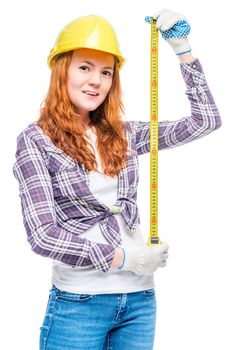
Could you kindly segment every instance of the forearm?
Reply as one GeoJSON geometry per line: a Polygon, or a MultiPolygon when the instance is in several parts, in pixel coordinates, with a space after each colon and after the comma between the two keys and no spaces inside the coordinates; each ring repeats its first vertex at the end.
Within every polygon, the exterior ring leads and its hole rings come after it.
{"type": "Polygon", "coordinates": [[[191,115],[180,119],[176,121],[170,120],[159,122],[159,149],[164,149],[181,145],[200,138],[212,132],[220,127],[222,123],[219,112],[206,80],[202,67],[197,57],[193,62],[189,64],[184,62],[180,62],[181,71],[187,88],[186,92],[191,106],[191,115]]]}
{"type": "Polygon", "coordinates": [[[124,258],[124,254],[122,249],[120,248],[116,248],[115,251],[115,255],[111,266],[116,267],[117,267],[117,268],[121,266],[124,258]]]}
{"type": "Polygon", "coordinates": [[[181,55],[178,55],[179,60],[183,63],[188,63],[193,62],[195,58],[193,56],[191,52],[186,53],[181,55]]]}

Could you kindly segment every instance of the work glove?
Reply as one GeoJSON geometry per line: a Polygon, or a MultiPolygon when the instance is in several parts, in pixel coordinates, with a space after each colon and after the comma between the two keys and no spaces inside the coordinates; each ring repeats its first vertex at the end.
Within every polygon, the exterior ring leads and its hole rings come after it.
{"type": "Polygon", "coordinates": [[[166,267],[166,261],[168,257],[168,251],[169,247],[167,243],[164,242],[155,246],[149,246],[144,243],[131,245],[123,247],[125,254],[125,260],[123,266],[120,270],[125,271],[132,271],[138,275],[142,275],[154,273],[158,267],[166,267]]]}
{"type": "Polygon", "coordinates": [[[190,25],[187,18],[183,15],[169,10],[165,8],[157,12],[152,16],[156,21],[156,27],[159,29],[162,36],[170,45],[174,51],[176,55],[180,55],[187,52],[191,52],[191,48],[189,43],[187,37],[190,31],[190,25]]]}

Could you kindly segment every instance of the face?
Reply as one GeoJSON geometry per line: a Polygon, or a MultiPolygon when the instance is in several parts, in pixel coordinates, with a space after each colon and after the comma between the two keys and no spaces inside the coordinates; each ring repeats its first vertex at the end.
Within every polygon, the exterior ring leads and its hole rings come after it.
{"type": "Polygon", "coordinates": [[[67,89],[69,97],[73,105],[77,107],[77,112],[81,114],[84,118],[89,116],[89,112],[95,110],[105,99],[111,87],[113,78],[114,68],[114,56],[108,53],[103,52],[91,49],[82,49],[73,50],[73,53],[68,71],[67,89]],[[87,93],[92,92],[96,94],[95,96],[87,93]]]}

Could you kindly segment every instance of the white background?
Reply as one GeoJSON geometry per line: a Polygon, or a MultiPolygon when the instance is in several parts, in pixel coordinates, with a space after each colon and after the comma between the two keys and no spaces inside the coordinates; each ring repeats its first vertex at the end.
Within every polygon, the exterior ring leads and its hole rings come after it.
{"type": "MultiPolygon", "coordinates": [[[[149,97],[150,61],[150,25],[143,19],[164,7],[186,15],[192,25],[189,39],[194,57],[200,59],[209,85],[220,112],[223,124],[221,128],[207,136],[188,144],[159,152],[159,234],[170,246],[167,268],[158,270],[155,275],[157,302],[158,306],[155,345],[156,350],[203,350],[234,349],[233,328],[234,309],[233,304],[233,246],[234,242],[233,207],[234,190],[233,153],[233,42],[232,11],[228,1],[217,2],[200,0],[192,1],[153,1],[147,0],[135,2],[117,1],[67,1],[51,0],[23,1],[8,1],[1,9],[1,123],[2,127],[1,138],[1,271],[1,348],[5,350],[16,349],[33,350],[39,348],[39,331],[44,315],[50,287],[51,261],[33,253],[27,241],[22,219],[17,182],[12,173],[17,136],[22,129],[38,118],[39,108],[48,87],[50,73],[46,61],[59,31],[68,23],[78,17],[89,14],[101,15],[110,21],[116,31],[122,53],[127,59],[121,74],[126,120],[149,120],[150,101],[149,97]]],[[[160,36],[159,81],[159,120],[175,120],[190,115],[190,105],[185,94],[186,87],[180,72],[179,60],[166,42],[160,36]]],[[[142,230],[147,241],[149,230],[149,154],[140,156],[140,179],[138,195],[142,230]]]]}

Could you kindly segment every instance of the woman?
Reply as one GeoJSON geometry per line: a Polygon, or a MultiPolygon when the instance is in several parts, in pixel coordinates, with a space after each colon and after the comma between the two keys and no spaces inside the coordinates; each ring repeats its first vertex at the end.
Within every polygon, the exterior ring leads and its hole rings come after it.
{"type": "MultiPolygon", "coordinates": [[[[48,58],[48,64],[51,69],[51,83],[39,119],[28,125],[18,136],[16,156],[13,172],[19,183],[23,219],[28,241],[35,253],[52,259],[52,284],[40,334],[40,349],[54,350],[71,349],[153,349],[155,332],[156,302],[154,286],[154,273],[158,267],[165,267],[168,256],[168,246],[166,242],[154,247],[147,246],[140,231],[140,219],[137,204],[138,156],[150,151],[150,121],[122,121],[123,108],[119,75],[124,59],[119,50],[116,35],[110,24],[103,17],[90,15],[79,18],[66,26],[60,33],[48,58]]],[[[208,134],[221,126],[219,113],[209,89],[199,60],[193,58],[187,37],[189,25],[185,17],[164,8],[154,15],[157,27],[180,59],[182,75],[187,87],[186,93],[191,104],[191,116],[175,121],[159,122],[159,149],[171,148],[197,139],[208,134]]]]}

